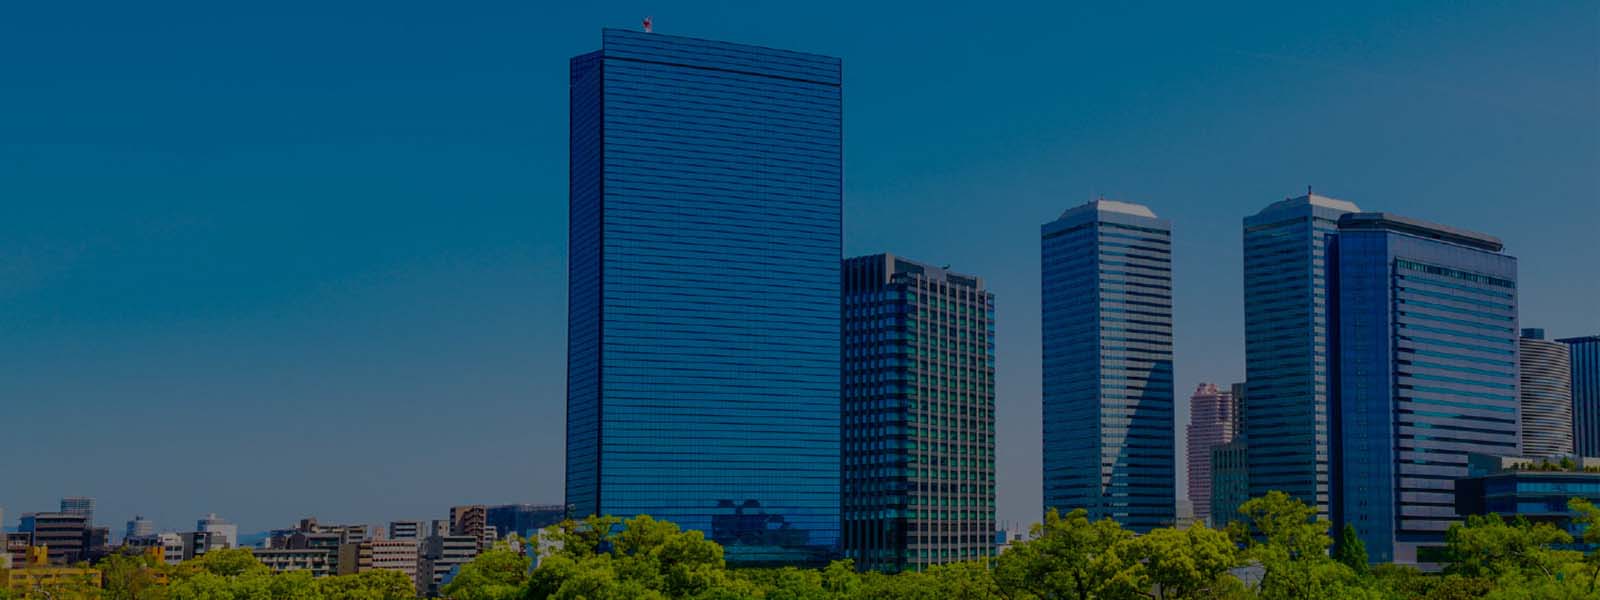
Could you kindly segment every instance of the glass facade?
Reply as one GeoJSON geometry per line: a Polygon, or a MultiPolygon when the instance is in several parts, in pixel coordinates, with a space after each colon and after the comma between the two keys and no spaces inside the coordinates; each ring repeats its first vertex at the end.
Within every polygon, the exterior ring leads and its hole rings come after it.
{"type": "Polygon", "coordinates": [[[1518,356],[1516,262],[1495,238],[1381,213],[1356,213],[1342,216],[1335,246],[1337,390],[1340,477],[1336,497],[1336,523],[1354,525],[1374,562],[1425,563],[1432,549],[1442,545],[1444,531],[1457,519],[1455,481],[1468,475],[1468,453],[1518,456],[1518,356]]]}
{"type": "Polygon", "coordinates": [[[1190,399],[1190,421],[1187,427],[1187,453],[1188,497],[1194,510],[1194,518],[1201,523],[1210,523],[1212,514],[1212,480],[1211,459],[1214,448],[1231,442],[1236,434],[1235,426],[1238,421],[1236,401],[1230,391],[1222,391],[1215,384],[1201,383],[1190,399]]]}
{"type": "Polygon", "coordinates": [[[1573,402],[1574,441],[1576,454],[1586,457],[1600,457],[1600,335],[1557,340],[1568,346],[1571,372],[1571,390],[1573,402]]]}
{"type": "Polygon", "coordinates": [[[1245,428],[1250,496],[1263,496],[1269,491],[1282,491],[1317,508],[1319,516],[1328,517],[1330,496],[1329,350],[1328,289],[1326,277],[1327,237],[1336,231],[1340,215],[1360,210],[1350,202],[1311,194],[1274,203],[1244,221],[1244,275],[1247,411],[1249,418],[1245,428]]]}
{"type": "Polygon", "coordinates": [[[1570,549],[1592,552],[1597,549],[1581,543],[1585,527],[1572,521],[1576,514],[1568,508],[1568,501],[1574,498],[1582,498],[1594,503],[1600,503],[1600,473],[1593,472],[1529,471],[1507,471],[1466,478],[1458,481],[1456,491],[1458,509],[1462,515],[1498,514],[1505,518],[1522,517],[1534,522],[1551,523],[1568,531],[1581,542],[1566,546],[1570,549]]]}
{"type": "Polygon", "coordinates": [[[602,50],[571,59],[571,133],[567,502],[574,514],[651,515],[702,532],[725,547],[730,564],[819,564],[837,554],[839,543],[840,300],[842,140],[841,63],[833,57],[633,31],[604,30],[602,50]]]}
{"type": "Polygon", "coordinates": [[[1529,457],[1553,457],[1573,454],[1573,401],[1571,385],[1572,379],[1569,349],[1565,344],[1545,340],[1543,329],[1524,329],[1519,344],[1519,367],[1521,402],[1520,415],[1522,454],[1529,457]]]}
{"type": "Polygon", "coordinates": [[[843,530],[845,554],[860,568],[884,571],[922,570],[931,565],[993,556],[995,517],[994,372],[994,300],[980,279],[888,254],[847,259],[843,271],[844,310],[843,391],[843,530]]]}
{"type": "Polygon", "coordinates": [[[1175,409],[1172,364],[1172,289],[1170,224],[1142,205],[1100,200],[1071,209],[1042,227],[1043,484],[1045,509],[1086,509],[1093,520],[1109,516],[1138,533],[1169,524],[1175,520],[1175,409]]]}

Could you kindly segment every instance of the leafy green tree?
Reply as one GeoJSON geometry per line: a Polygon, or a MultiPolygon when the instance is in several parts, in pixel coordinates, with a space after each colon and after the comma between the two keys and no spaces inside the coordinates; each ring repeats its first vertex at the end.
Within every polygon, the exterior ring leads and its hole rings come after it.
{"type": "Polygon", "coordinates": [[[728,585],[722,548],[698,531],[682,531],[677,525],[642,515],[623,522],[607,517],[592,517],[581,523],[568,521],[549,530],[548,534],[560,548],[543,559],[528,580],[529,595],[534,598],[583,598],[590,600],[609,598],[687,598],[710,594],[728,585]]]}
{"type": "MultiPolygon", "coordinates": [[[[1600,508],[1583,498],[1574,498],[1569,501],[1569,509],[1577,513],[1573,523],[1585,527],[1582,537],[1584,543],[1592,547],[1600,547],[1600,508]]],[[[1585,558],[1589,573],[1586,591],[1591,594],[1595,594],[1597,582],[1600,582],[1600,551],[1595,551],[1585,558]]]]}
{"type": "Polygon", "coordinates": [[[1229,531],[1236,543],[1245,548],[1243,557],[1258,564],[1264,572],[1255,592],[1265,600],[1320,600],[1324,598],[1364,597],[1369,593],[1357,580],[1354,572],[1330,558],[1326,552],[1332,541],[1327,534],[1329,523],[1317,517],[1314,509],[1278,490],[1261,497],[1254,498],[1241,505],[1239,511],[1243,518],[1229,524],[1229,531]]]}
{"type": "Polygon", "coordinates": [[[1196,524],[1187,529],[1161,528],[1153,530],[1145,535],[1122,542],[1122,554],[1140,566],[1125,573],[1138,576],[1128,579],[1128,589],[1162,600],[1198,600],[1222,597],[1237,597],[1244,592],[1242,583],[1228,572],[1241,564],[1237,549],[1226,533],[1196,524]]]}
{"type": "Polygon", "coordinates": [[[511,550],[508,545],[498,545],[492,549],[479,555],[461,567],[459,573],[441,590],[441,594],[454,600],[511,600],[520,597],[525,591],[531,559],[511,550]]]}
{"type": "Polygon", "coordinates": [[[1043,522],[1032,527],[1032,540],[1018,544],[997,558],[994,577],[1000,589],[1011,595],[1030,594],[1038,598],[1084,600],[1106,597],[1127,584],[1124,572],[1137,566],[1121,555],[1119,545],[1134,536],[1111,519],[1090,521],[1084,509],[1076,509],[1064,516],[1052,508],[1043,522]]]}
{"type": "Polygon", "coordinates": [[[158,583],[159,575],[170,569],[166,565],[146,554],[126,554],[118,552],[106,557],[94,566],[102,572],[103,598],[110,600],[158,600],[165,596],[165,588],[158,583]]]}
{"type": "Polygon", "coordinates": [[[1555,579],[1565,563],[1578,562],[1573,552],[1553,549],[1554,544],[1570,544],[1573,540],[1569,534],[1548,523],[1533,524],[1520,516],[1508,523],[1498,515],[1470,515],[1464,523],[1453,524],[1446,532],[1447,573],[1469,577],[1480,577],[1496,580],[1510,576],[1555,579]]]}
{"type": "MultiPolygon", "coordinates": [[[[325,577],[314,580],[315,597],[324,600],[411,600],[416,597],[414,581],[402,572],[391,570],[375,570],[348,575],[325,577]]],[[[462,596],[447,593],[450,598],[492,598],[484,596],[462,596]]],[[[515,598],[514,594],[494,598],[515,598]]],[[[520,585],[515,592],[521,593],[520,585]]],[[[467,573],[464,566],[462,573],[467,573]]]]}
{"type": "Polygon", "coordinates": [[[1344,565],[1357,574],[1364,577],[1370,573],[1369,556],[1363,543],[1360,538],[1356,529],[1352,524],[1347,524],[1342,528],[1338,541],[1334,546],[1334,557],[1337,562],[1344,565]]]}

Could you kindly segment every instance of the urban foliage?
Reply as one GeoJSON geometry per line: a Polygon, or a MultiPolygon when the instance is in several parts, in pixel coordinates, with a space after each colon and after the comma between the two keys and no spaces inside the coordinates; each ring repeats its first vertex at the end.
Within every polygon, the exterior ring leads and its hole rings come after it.
{"type": "MultiPolygon", "coordinates": [[[[1575,543],[1600,544],[1600,509],[1578,498],[1569,503],[1578,524],[1589,526],[1580,541],[1553,525],[1492,516],[1471,517],[1447,531],[1444,572],[1432,574],[1397,565],[1368,566],[1366,551],[1350,526],[1340,532],[1337,544],[1329,535],[1329,524],[1303,503],[1276,492],[1241,505],[1237,520],[1221,531],[1198,524],[1185,528],[1162,528],[1137,536],[1110,519],[1090,520],[1084,511],[1050,512],[1030,537],[991,560],[950,564],[901,574],[858,573],[850,561],[835,562],[824,568],[729,569],[719,545],[669,522],[642,516],[624,521],[610,516],[568,521],[546,531],[538,564],[504,543],[463,566],[441,594],[457,600],[1309,600],[1338,599],[1367,600],[1559,600],[1600,599],[1600,557],[1568,549],[1575,543]]],[[[22,593],[0,591],[0,599],[207,600],[404,600],[414,598],[412,582],[399,572],[383,571],[315,579],[303,572],[272,573],[246,550],[223,550],[171,567],[148,556],[113,555],[94,566],[104,573],[104,589],[74,584],[22,593]]]]}

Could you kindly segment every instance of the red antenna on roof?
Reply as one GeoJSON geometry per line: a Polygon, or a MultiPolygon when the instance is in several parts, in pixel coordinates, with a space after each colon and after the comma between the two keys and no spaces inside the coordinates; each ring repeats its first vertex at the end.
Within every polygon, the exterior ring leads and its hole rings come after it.
{"type": "Polygon", "coordinates": [[[653,20],[651,16],[646,16],[643,20],[643,30],[648,33],[653,31],[653,20]]]}

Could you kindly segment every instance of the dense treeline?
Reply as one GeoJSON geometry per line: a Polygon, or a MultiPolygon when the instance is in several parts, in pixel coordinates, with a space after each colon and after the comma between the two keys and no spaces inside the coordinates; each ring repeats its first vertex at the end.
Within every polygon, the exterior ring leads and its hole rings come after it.
{"type": "MultiPolygon", "coordinates": [[[[1345,528],[1337,545],[1311,508],[1275,492],[1242,505],[1239,519],[1223,531],[1195,525],[1185,529],[1165,528],[1137,537],[1111,520],[1090,521],[1083,511],[1050,514],[1032,530],[1033,537],[989,561],[948,564],[918,573],[858,573],[847,560],[819,569],[727,569],[722,548],[701,535],[643,515],[626,521],[605,517],[565,523],[548,531],[540,564],[502,544],[464,565],[442,594],[457,600],[1141,600],[1401,600],[1547,600],[1600,599],[1600,558],[1565,549],[1576,541],[1557,526],[1475,516],[1447,531],[1446,571],[1435,575],[1393,565],[1371,566],[1352,529],[1345,528]]],[[[218,551],[174,567],[157,564],[144,557],[114,556],[96,566],[104,570],[105,588],[66,587],[11,597],[138,600],[402,600],[414,597],[409,579],[394,571],[314,579],[303,573],[270,574],[247,550],[218,551]]],[[[1600,510],[1581,499],[1571,502],[1580,523],[1590,525],[1581,542],[1600,545],[1600,510]]]]}

